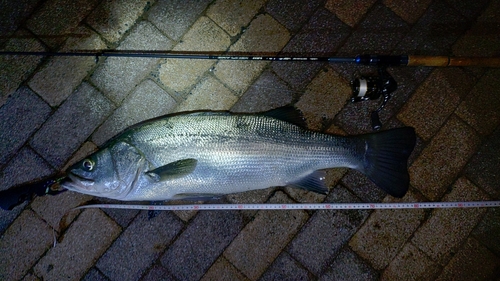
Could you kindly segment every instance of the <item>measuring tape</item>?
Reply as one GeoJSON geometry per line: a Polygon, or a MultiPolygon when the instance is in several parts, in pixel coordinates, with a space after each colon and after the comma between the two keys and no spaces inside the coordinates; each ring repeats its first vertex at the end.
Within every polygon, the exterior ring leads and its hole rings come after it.
{"type": "Polygon", "coordinates": [[[205,210],[351,210],[374,209],[427,209],[450,208],[473,208],[496,207],[500,207],[500,201],[471,201],[467,202],[426,202],[404,203],[303,203],[281,204],[270,204],[266,203],[260,204],[201,204],[179,205],[138,205],[116,204],[94,204],[81,206],[73,209],[97,208],[110,209],[124,209],[143,210],[166,211],[182,211],[205,210]]]}

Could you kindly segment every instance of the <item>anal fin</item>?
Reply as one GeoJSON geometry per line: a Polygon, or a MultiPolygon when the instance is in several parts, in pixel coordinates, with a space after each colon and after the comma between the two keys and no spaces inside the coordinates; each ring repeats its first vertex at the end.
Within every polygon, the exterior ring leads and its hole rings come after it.
{"type": "Polygon", "coordinates": [[[310,191],[316,192],[317,193],[326,194],[328,193],[328,189],[325,184],[325,179],[326,173],[323,171],[314,171],[314,172],[305,177],[298,181],[288,184],[292,186],[310,191]]]}

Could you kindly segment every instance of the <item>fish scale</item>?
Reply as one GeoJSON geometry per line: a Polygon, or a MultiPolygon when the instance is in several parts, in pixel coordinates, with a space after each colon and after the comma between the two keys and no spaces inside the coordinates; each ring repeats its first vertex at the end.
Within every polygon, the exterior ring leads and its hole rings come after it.
{"type": "Polygon", "coordinates": [[[95,164],[90,171],[85,169],[83,162],[75,164],[70,170],[72,180],[62,183],[66,188],[93,195],[123,200],[162,200],[216,196],[225,194],[277,186],[291,185],[310,190],[326,193],[327,189],[324,184],[324,173],[316,171],[327,168],[344,167],[359,169],[383,189],[396,196],[401,196],[408,188],[408,179],[406,163],[415,143],[415,135],[412,127],[356,137],[342,137],[307,130],[285,120],[294,113],[287,109],[279,109],[265,114],[233,114],[225,112],[203,112],[172,115],[137,124],[113,139],[97,152],[89,157],[86,162],[95,164]],[[98,171],[109,170],[111,164],[115,174],[98,171]],[[129,180],[117,182],[117,177],[129,180]],[[105,187],[113,186],[113,191],[105,187]]]}

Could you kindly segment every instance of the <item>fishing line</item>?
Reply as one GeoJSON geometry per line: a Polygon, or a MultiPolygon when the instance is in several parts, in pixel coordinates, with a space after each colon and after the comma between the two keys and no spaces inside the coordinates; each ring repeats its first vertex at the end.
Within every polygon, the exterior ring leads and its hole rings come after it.
{"type": "Polygon", "coordinates": [[[425,202],[403,203],[298,203],[270,204],[266,203],[258,204],[198,204],[176,205],[146,205],[110,204],[97,204],[85,205],[74,208],[73,210],[92,208],[111,209],[126,209],[137,210],[160,211],[187,211],[210,210],[355,210],[378,209],[442,209],[465,208],[479,208],[500,207],[500,201],[463,201],[461,202],[425,202]]]}

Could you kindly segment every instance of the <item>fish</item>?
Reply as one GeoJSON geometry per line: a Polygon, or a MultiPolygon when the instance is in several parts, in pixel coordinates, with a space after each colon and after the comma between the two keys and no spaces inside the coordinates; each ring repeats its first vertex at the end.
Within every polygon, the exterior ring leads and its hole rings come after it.
{"type": "Polygon", "coordinates": [[[410,180],[407,164],[416,142],[415,130],[410,126],[356,136],[340,136],[308,130],[301,112],[290,106],[256,114],[234,113],[223,111],[201,111],[167,115],[136,124],[111,139],[97,151],[68,168],[67,177],[59,183],[63,188],[90,195],[125,201],[160,201],[184,199],[218,198],[227,194],[280,186],[291,186],[323,194],[329,193],[325,181],[325,169],[345,167],[359,171],[390,195],[400,198],[406,194],[410,180]]]}

